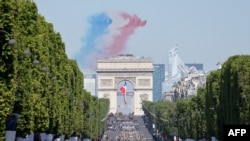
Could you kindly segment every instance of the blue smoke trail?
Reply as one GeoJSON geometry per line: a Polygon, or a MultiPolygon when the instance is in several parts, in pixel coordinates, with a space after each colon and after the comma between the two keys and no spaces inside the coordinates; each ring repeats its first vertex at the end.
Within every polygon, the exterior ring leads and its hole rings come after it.
{"type": "Polygon", "coordinates": [[[88,21],[88,22],[91,26],[87,32],[86,37],[84,40],[84,42],[87,44],[84,47],[85,53],[90,53],[97,45],[96,39],[100,36],[104,34],[107,34],[108,31],[107,30],[108,26],[112,23],[112,19],[111,19],[104,13],[100,13],[100,14],[92,16],[88,21]]]}
{"type": "Polygon", "coordinates": [[[82,68],[83,68],[87,67],[89,63],[92,64],[94,63],[91,61],[96,61],[94,60],[85,60],[90,58],[88,57],[87,59],[86,56],[87,56],[94,53],[99,53],[103,51],[95,47],[99,44],[101,44],[97,42],[98,37],[108,33],[108,26],[112,23],[112,19],[107,16],[106,13],[102,12],[104,13],[97,14],[90,17],[89,16],[88,23],[90,26],[87,31],[85,36],[83,39],[84,46],[81,48],[80,52],[76,55],[77,57],[78,65],[82,68]]]}

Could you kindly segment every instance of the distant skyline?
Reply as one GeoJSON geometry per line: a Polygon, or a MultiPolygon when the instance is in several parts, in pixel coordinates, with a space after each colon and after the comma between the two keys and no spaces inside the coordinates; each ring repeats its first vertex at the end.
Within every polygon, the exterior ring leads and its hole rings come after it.
{"type": "MultiPolygon", "coordinates": [[[[108,18],[112,20],[112,22],[107,21],[107,26],[116,28],[112,29],[108,28],[109,32],[104,31],[102,35],[110,35],[102,38],[108,46],[115,38],[109,38],[112,40],[104,40],[114,35],[117,31],[121,32],[117,26],[108,26],[117,21],[121,21],[119,27],[129,21],[123,21],[118,18],[119,13],[127,14],[127,17],[131,16],[132,19],[136,15],[141,22],[146,21],[145,25],[138,28],[134,28],[133,32],[124,38],[124,48],[118,51],[122,53],[129,53],[138,56],[151,57],[155,64],[168,64],[168,50],[177,45],[179,51],[178,53],[184,63],[203,63],[205,71],[217,69],[216,63],[225,61],[232,55],[250,54],[250,0],[215,0],[203,1],[197,0],[179,1],[162,0],[150,1],[140,0],[134,1],[130,0],[107,0],[103,1],[91,0],[78,0],[74,1],[64,0],[33,0],[37,5],[39,13],[45,17],[46,21],[53,24],[55,31],[60,33],[66,46],[66,53],[69,58],[76,59],[81,70],[85,73],[86,66],[84,62],[91,63],[92,59],[82,58],[89,53],[85,50],[93,44],[87,45],[86,38],[90,37],[88,33],[91,26],[93,27],[95,24],[89,22],[89,18],[102,13],[106,14],[108,18]],[[112,15],[113,12],[117,15],[112,15]]],[[[95,46],[99,51],[91,53],[101,56],[104,54],[97,54],[107,52],[104,47],[95,46]]],[[[95,38],[104,37],[99,34],[95,34],[95,38]]],[[[97,17],[97,20],[104,20],[97,17]]],[[[99,29],[98,24],[95,29],[99,29]]],[[[109,49],[114,51],[114,47],[109,49]]]]}

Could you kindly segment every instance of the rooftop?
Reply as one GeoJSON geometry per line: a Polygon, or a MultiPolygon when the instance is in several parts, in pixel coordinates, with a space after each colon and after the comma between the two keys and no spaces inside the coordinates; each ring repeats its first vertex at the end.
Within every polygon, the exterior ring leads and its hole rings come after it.
{"type": "Polygon", "coordinates": [[[153,62],[151,58],[143,57],[139,57],[135,56],[132,54],[121,54],[107,58],[100,59],[99,58],[98,63],[115,63],[120,62],[125,63],[123,62],[128,62],[132,63],[130,62],[139,63],[137,62],[144,63],[151,63],[153,62]]]}

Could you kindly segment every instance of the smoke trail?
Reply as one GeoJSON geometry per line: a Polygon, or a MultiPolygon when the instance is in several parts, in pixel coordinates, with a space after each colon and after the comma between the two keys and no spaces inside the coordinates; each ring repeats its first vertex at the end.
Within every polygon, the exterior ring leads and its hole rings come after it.
{"type": "Polygon", "coordinates": [[[108,50],[106,56],[110,56],[115,54],[119,54],[120,53],[126,49],[126,44],[130,36],[134,33],[135,29],[146,24],[146,21],[142,21],[137,15],[134,15],[132,16],[126,13],[122,13],[118,14],[126,21],[129,21],[126,24],[119,29],[120,33],[120,34],[114,36],[112,44],[105,48],[108,50]]]}
{"type": "Polygon", "coordinates": [[[79,62],[81,69],[86,68],[91,70],[95,69],[97,59],[101,58],[108,57],[121,53],[126,49],[126,44],[130,36],[134,33],[135,29],[146,24],[146,21],[142,21],[136,14],[132,16],[124,12],[122,13],[108,12],[110,13],[102,13],[92,16],[88,21],[89,25],[90,25],[89,29],[87,31],[85,38],[83,39],[84,45],[82,49],[80,51],[78,55],[77,59],[79,62]]]}
{"type": "Polygon", "coordinates": [[[91,67],[91,63],[88,62],[93,62],[90,60],[93,60],[93,56],[95,56],[102,53],[102,49],[98,46],[102,36],[109,33],[108,32],[107,27],[112,23],[112,19],[110,19],[104,12],[102,13],[91,16],[88,20],[88,23],[90,26],[87,31],[86,34],[85,38],[83,38],[84,45],[76,56],[77,59],[81,68],[91,67]]]}

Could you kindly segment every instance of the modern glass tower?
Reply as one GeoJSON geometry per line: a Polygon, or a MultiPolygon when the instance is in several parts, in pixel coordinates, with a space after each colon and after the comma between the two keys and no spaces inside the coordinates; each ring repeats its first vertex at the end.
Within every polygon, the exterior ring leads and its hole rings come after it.
{"type": "Polygon", "coordinates": [[[178,47],[176,46],[169,50],[168,55],[168,78],[163,84],[163,92],[170,92],[172,91],[172,87],[177,80],[183,77],[186,77],[189,71],[187,66],[185,65],[181,59],[178,54],[178,47]]]}
{"type": "Polygon", "coordinates": [[[153,102],[156,102],[161,100],[162,98],[162,92],[163,94],[162,88],[162,84],[165,80],[165,64],[153,64],[154,68],[153,79],[153,102]]]}

